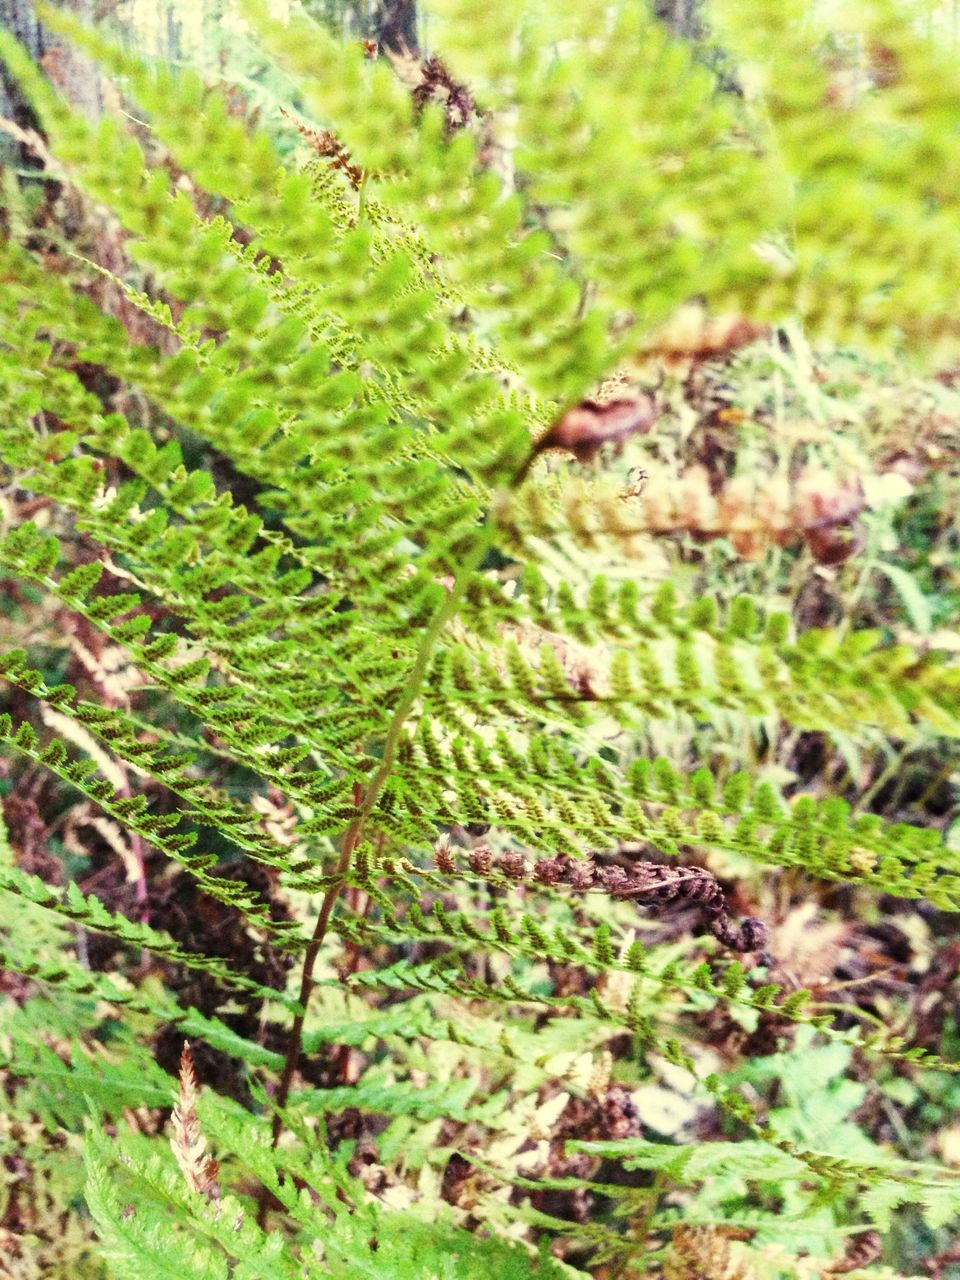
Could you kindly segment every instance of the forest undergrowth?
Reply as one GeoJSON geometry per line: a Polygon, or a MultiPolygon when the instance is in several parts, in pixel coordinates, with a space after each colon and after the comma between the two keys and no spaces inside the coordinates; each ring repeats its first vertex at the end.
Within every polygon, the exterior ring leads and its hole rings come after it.
{"type": "Polygon", "coordinates": [[[658,1280],[953,1280],[960,1275],[960,662],[960,330],[953,293],[960,242],[960,71],[900,3],[714,5],[701,43],[681,41],[639,4],[437,3],[428,57],[402,57],[249,2],[249,72],[242,85],[144,62],[122,40],[50,10],[50,27],[98,63],[106,110],[89,122],[3,30],[0,57],[30,103],[30,119],[0,121],[10,148],[0,181],[0,1275],[11,1280],[630,1278],[658,1280]]]}

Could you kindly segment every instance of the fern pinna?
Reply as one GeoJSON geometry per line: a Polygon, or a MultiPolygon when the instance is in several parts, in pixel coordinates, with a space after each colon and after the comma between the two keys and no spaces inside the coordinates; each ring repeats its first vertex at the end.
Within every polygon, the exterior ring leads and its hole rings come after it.
{"type": "Polygon", "coordinates": [[[802,0],[715,6],[711,36],[737,66],[735,91],[639,3],[503,3],[483,14],[452,0],[429,6],[434,55],[422,65],[374,57],[298,17],[283,26],[252,0],[246,16],[287,89],[257,119],[234,89],[134,58],[118,42],[49,12],[47,22],[98,60],[119,106],[92,124],[73,112],[7,34],[0,55],[33,104],[44,133],[16,128],[49,188],[4,174],[0,356],[3,571],[13,600],[1,662],[11,844],[2,853],[5,1066],[32,1134],[13,1134],[42,1166],[59,1142],[66,1202],[84,1187],[97,1238],[49,1264],[123,1277],[682,1275],[699,1249],[721,1275],[797,1276],[858,1266],[904,1204],[935,1234],[960,1205],[952,1170],[869,1141],[848,1119],[863,1097],[845,1076],[854,1050],[879,1073],[953,1070],[899,1025],[853,1030],[778,952],[755,864],[862,891],[960,908],[959,860],[937,830],[884,820],[839,793],[782,787],[768,762],[791,733],[823,734],[847,752],[960,738],[960,669],[948,653],[861,626],[797,627],[788,595],[699,589],[684,534],[750,562],[771,553],[842,565],[881,519],[824,442],[819,470],[749,469],[758,446],[741,432],[743,466],[724,489],[670,463],[681,363],[694,373],[742,348],[770,375],[811,336],[940,358],[956,350],[957,173],[960,76],[890,0],[854,6],[841,39],[802,0]],[[769,1041],[796,1070],[798,1102],[782,1114],[695,1033],[706,1024],[769,1041]],[[22,842],[23,815],[38,794],[59,826],[65,878],[22,842]],[[839,1137],[793,1125],[811,1063],[835,1103],[839,1137]],[[637,1098],[669,1084],[690,1114],[659,1141],[637,1098]],[[83,874],[83,830],[106,846],[102,878],[83,874]],[[714,1116],[713,1141],[688,1142],[695,1114],[714,1116]],[[642,461],[648,489],[620,475],[642,461]]]}

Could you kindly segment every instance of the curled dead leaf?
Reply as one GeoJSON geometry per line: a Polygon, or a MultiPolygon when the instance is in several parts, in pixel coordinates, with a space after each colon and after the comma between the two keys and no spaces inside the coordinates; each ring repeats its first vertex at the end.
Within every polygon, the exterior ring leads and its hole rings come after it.
{"type": "Polygon", "coordinates": [[[646,392],[603,402],[589,398],[570,408],[537,444],[536,449],[538,453],[551,448],[561,448],[569,451],[581,462],[590,461],[604,444],[610,443],[619,445],[635,434],[649,432],[658,417],[655,399],[646,392]]]}

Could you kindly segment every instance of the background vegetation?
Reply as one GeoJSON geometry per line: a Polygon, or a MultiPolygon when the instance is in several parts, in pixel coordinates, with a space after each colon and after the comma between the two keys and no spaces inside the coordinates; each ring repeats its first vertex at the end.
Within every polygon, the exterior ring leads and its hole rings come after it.
{"type": "Polygon", "coordinates": [[[373,5],[67,6],[38,13],[20,0],[0,9],[4,147],[0,257],[0,1076],[0,1274],[38,1277],[631,1277],[720,1280],[960,1276],[958,1066],[960,439],[957,294],[960,90],[954,5],[624,4],[373,5]]]}

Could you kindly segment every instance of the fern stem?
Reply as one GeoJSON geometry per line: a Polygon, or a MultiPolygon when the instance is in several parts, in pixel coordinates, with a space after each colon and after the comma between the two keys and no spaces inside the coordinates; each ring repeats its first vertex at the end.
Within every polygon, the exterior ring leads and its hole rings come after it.
{"type": "MultiPolygon", "coordinates": [[[[287,1051],[276,1098],[276,1107],[272,1127],[272,1146],[276,1148],[283,1127],[282,1112],[288,1099],[293,1077],[301,1055],[303,1030],[308,1004],[314,985],[313,973],[317,957],[322,946],[336,901],[340,893],[362,830],[362,819],[359,814],[352,822],[345,835],[335,874],[337,878],[326,890],[311,940],[304,954],[298,1003],[300,1007],[291,1027],[287,1051]]],[[[266,1205],[261,1201],[261,1212],[266,1205]]]]}
{"type": "MultiPolygon", "coordinates": [[[[427,628],[385,736],[380,766],[361,797],[357,795],[358,811],[345,833],[333,883],[326,889],[312,937],[304,955],[299,996],[299,1010],[291,1027],[286,1056],[276,1096],[272,1132],[272,1146],[276,1148],[283,1128],[282,1114],[288,1099],[294,1074],[302,1052],[302,1039],[308,1004],[314,987],[314,967],[326,935],[335,904],[342,890],[365,825],[393,766],[402,728],[418,696],[435,643],[458,607],[471,576],[479,566],[491,543],[491,530],[489,522],[479,531],[474,545],[457,572],[452,586],[427,628]]],[[[262,1226],[266,1211],[266,1197],[261,1199],[258,1219],[262,1226]]]]}
{"type": "MultiPolygon", "coordinates": [[[[630,1238],[638,1244],[640,1253],[646,1254],[646,1239],[650,1233],[659,1201],[667,1186],[668,1180],[662,1169],[656,1171],[653,1181],[645,1193],[643,1206],[637,1215],[630,1218],[630,1238]]],[[[611,1274],[611,1280],[616,1280],[625,1275],[637,1257],[637,1249],[628,1249],[620,1260],[619,1265],[615,1264],[611,1274]]]]}

